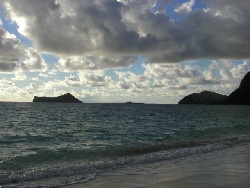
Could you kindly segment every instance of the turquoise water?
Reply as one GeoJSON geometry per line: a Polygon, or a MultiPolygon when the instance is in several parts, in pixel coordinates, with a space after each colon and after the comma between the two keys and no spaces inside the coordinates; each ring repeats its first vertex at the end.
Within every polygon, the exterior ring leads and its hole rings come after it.
{"type": "Polygon", "coordinates": [[[250,142],[250,106],[207,106],[185,105],[160,105],[126,104],[68,104],[46,103],[0,103],[0,115],[1,119],[0,126],[0,185],[8,187],[13,186],[61,186],[74,183],[84,182],[93,179],[96,175],[106,171],[126,166],[149,163],[165,160],[170,160],[191,155],[208,152],[250,142]]]}

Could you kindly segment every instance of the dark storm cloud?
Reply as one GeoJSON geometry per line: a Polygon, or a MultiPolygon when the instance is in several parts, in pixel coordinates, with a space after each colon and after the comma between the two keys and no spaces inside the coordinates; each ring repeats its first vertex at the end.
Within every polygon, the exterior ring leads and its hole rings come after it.
{"type": "Polygon", "coordinates": [[[102,69],[113,68],[126,67],[132,64],[136,59],[136,57],[132,56],[112,57],[106,57],[100,56],[102,57],[88,56],[84,56],[86,57],[76,58],[61,58],[59,61],[59,62],[64,70],[70,71],[85,70],[91,70],[102,69]]]}
{"type": "Polygon", "coordinates": [[[57,1],[63,5],[58,4],[54,1],[49,0],[41,1],[36,0],[32,1],[23,0],[21,1],[9,1],[11,6],[10,17],[24,17],[29,22],[23,32],[24,36],[29,36],[34,43],[35,47],[41,50],[64,55],[81,55],[85,53],[93,53],[97,54],[110,53],[113,51],[120,52],[128,50],[131,51],[129,47],[136,45],[137,42],[144,44],[145,42],[145,38],[140,39],[138,34],[134,31],[127,31],[125,25],[121,21],[122,18],[120,12],[122,4],[114,0],[92,1],[89,0],[85,1],[74,1],[74,3],[69,4],[65,1],[57,1]]]}
{"type": "Polygon", "coordinates": [[[46,69],[46,65],[40,54],[35,50],[34,49],[25,47],[15,35],[10,33],[3,28],[3,24],[0,18],[0,71],[5,72],[12,72],[16,70],[21,68],[26,71],[32,71],[34,70],[38,71],[42,71],[46,69]],[[21,63],[21,67],[20,65],[20,61],[24,61],[21,63]]]}
{"type": "Polygon", "coordinates": [[[16,63],[6,63],[1,61],[1,57],[0,59],[0,72],[12,72],[18,67],[16,63]]]}
{"type": "Polygon", "coordinates": [[[0,57],[4,57],[5,58],[10,57],[17,56],[21,53],[19,47],[18,49],[19,40],[9,33],[4,30],[0,19],[0,57]]]}
{"type": "Polygon", "coordinates": [[[1,19],[0,20],[0,72],[11,72],[15,71],[18,67],[18,65],[17,64],[19,55],[23,52],[21,48],[20,47],[20,41],[13,35],[12,35],[3,29],[3,27],[1,19]]]}
{"type": "MultiPolygon", "coordinates": [[[[171,62],[176,62],[184,60],[196,59],[205,58],[216,59],[220,58],[239,59],[249,58],[250,46],[250,36],[249,32],[250,14],[245,12],[244,17],[237,18],[237,15],[226,15],[227,13],[222,11],[217,13],[219,15],[215,16],[216,13],[212,12],[205,13],[201,11],[197,11],[190,14],[182,20],[171,29],[171,35],[174,39],[175,42],[182,46],[182,50],[178,51],[171,52],[167,52],[159,56],[153,58],[153,61],[160,62],[170,61],[171,62]]],[[[239,9],[238,5],[236,9],[239,9]]]]}
{"type": "MultiPolygon", "coordinates": [[[[134,0],[121,1],[111,0],[75,0],[74,3],[64,0],[52,1],[54,0],[31,0],[33,1],[23,0],[18,1],[8,0],[6,4],[10,18],[19,24],[21,33],[31,39],[35,48],[64,57],[73,56],[83,57],[84,56],[92,56],[129,55],[142,54],[149,57],[151,62],[177,62],[186,60],[210,58],[211,59],[244,59],[250,57],[250,2],[245,0],[240,1],[226,0],[217,1],[211,0],[206,1],[206,10],[197,9],[188,11],[184,16],[182,13],[180,21],[175,21],[171,19],[171,15],[162,12],[156,13],[151,11],[155,4],[154,0],[150,1],[134,0]],[[24,18],[26,23],[18,23],[19,18],[24,18]]],[[[113,67],[115,63],[111,62],[109,64],[96,66],[96,68],[104,68],[113,67]]],[[[167,6],[170,1],[162,0],[158,2],[159,7],[167,6]]],[[[131,63],[117,64],[114,66],[126,66],[133,63],[131,60],[131,63]]],[[[66,65],[71,65],[71,61],[66,65]]]]}

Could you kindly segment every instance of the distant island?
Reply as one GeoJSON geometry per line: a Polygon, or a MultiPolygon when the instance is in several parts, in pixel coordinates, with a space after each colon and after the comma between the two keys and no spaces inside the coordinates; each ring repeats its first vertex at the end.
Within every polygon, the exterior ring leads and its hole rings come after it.
{"type": "Polygon", "coordinates": [[[69,93],[56,97],[39,97],[35,96],[33,100],[33,102],[49,102],[64,103],[81,103],[83,102],[79,100],[69,93]]]}
{"type": "Polygon", "coordinates": [[[126,102],[126,104],[145,104],[143,103],[136,103],[129,101],[130,102],[126,102]]]}
{"type": "Polygon", "coordinates": [[[227,97],[226,95],[222,95],[214,92],[207,91],[203,91],[200,93],[194,93],[189,95],[185,97],[181,100],[180,100],[178,104],[217,104],[221,101],[226,99],[227,97]]]}
{"type": "Polygon", "coordinates": [[[248,72],[244,77],[241,82],[239,87],[228,96],[219,94],[214,92],[207,91],[203,91],[200,93],[194,93],[187,96],[186,96],[177,103],[180,104],[204,104],[231,105],[250,105],[250,72],[248,72]]]}

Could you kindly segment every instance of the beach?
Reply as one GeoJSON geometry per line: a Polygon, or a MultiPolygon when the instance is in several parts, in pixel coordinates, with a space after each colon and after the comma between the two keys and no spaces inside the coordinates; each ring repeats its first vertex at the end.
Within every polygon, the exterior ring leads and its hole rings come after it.
{"type": "Polygon", "coordinates": [[[66,187],[73,188],[78,188],[82,187],[87,188],[131,188],[147,187],[148,188],[188,188],[198,187],[211,188],[249,188],[250,186],[250,144],[245,144],[221,150],[202,154],[198,154],[173,160],[141,165],[129,166],[97,175],[95,179],[89,181],[83,184],[77,184],[66,187]]]}

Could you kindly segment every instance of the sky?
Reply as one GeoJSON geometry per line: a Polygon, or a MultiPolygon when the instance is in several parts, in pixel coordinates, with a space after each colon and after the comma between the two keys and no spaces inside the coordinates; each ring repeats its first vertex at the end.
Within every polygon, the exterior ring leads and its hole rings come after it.
{"type": "Polygon", "coordinates": [[[237,88],[241,80],[250,69],[250,0],[244,0],[139,0],[4,0],[0,0],[0,101],[25,102],[31,102],[34,96],[45,96],[52,97],[64,94],[69,92],[82,101],[88,103],[115,103],[131,101],[136,102],[168,104],[175,104],[186,95],[207,90],[227,95],[237,88]]]}

